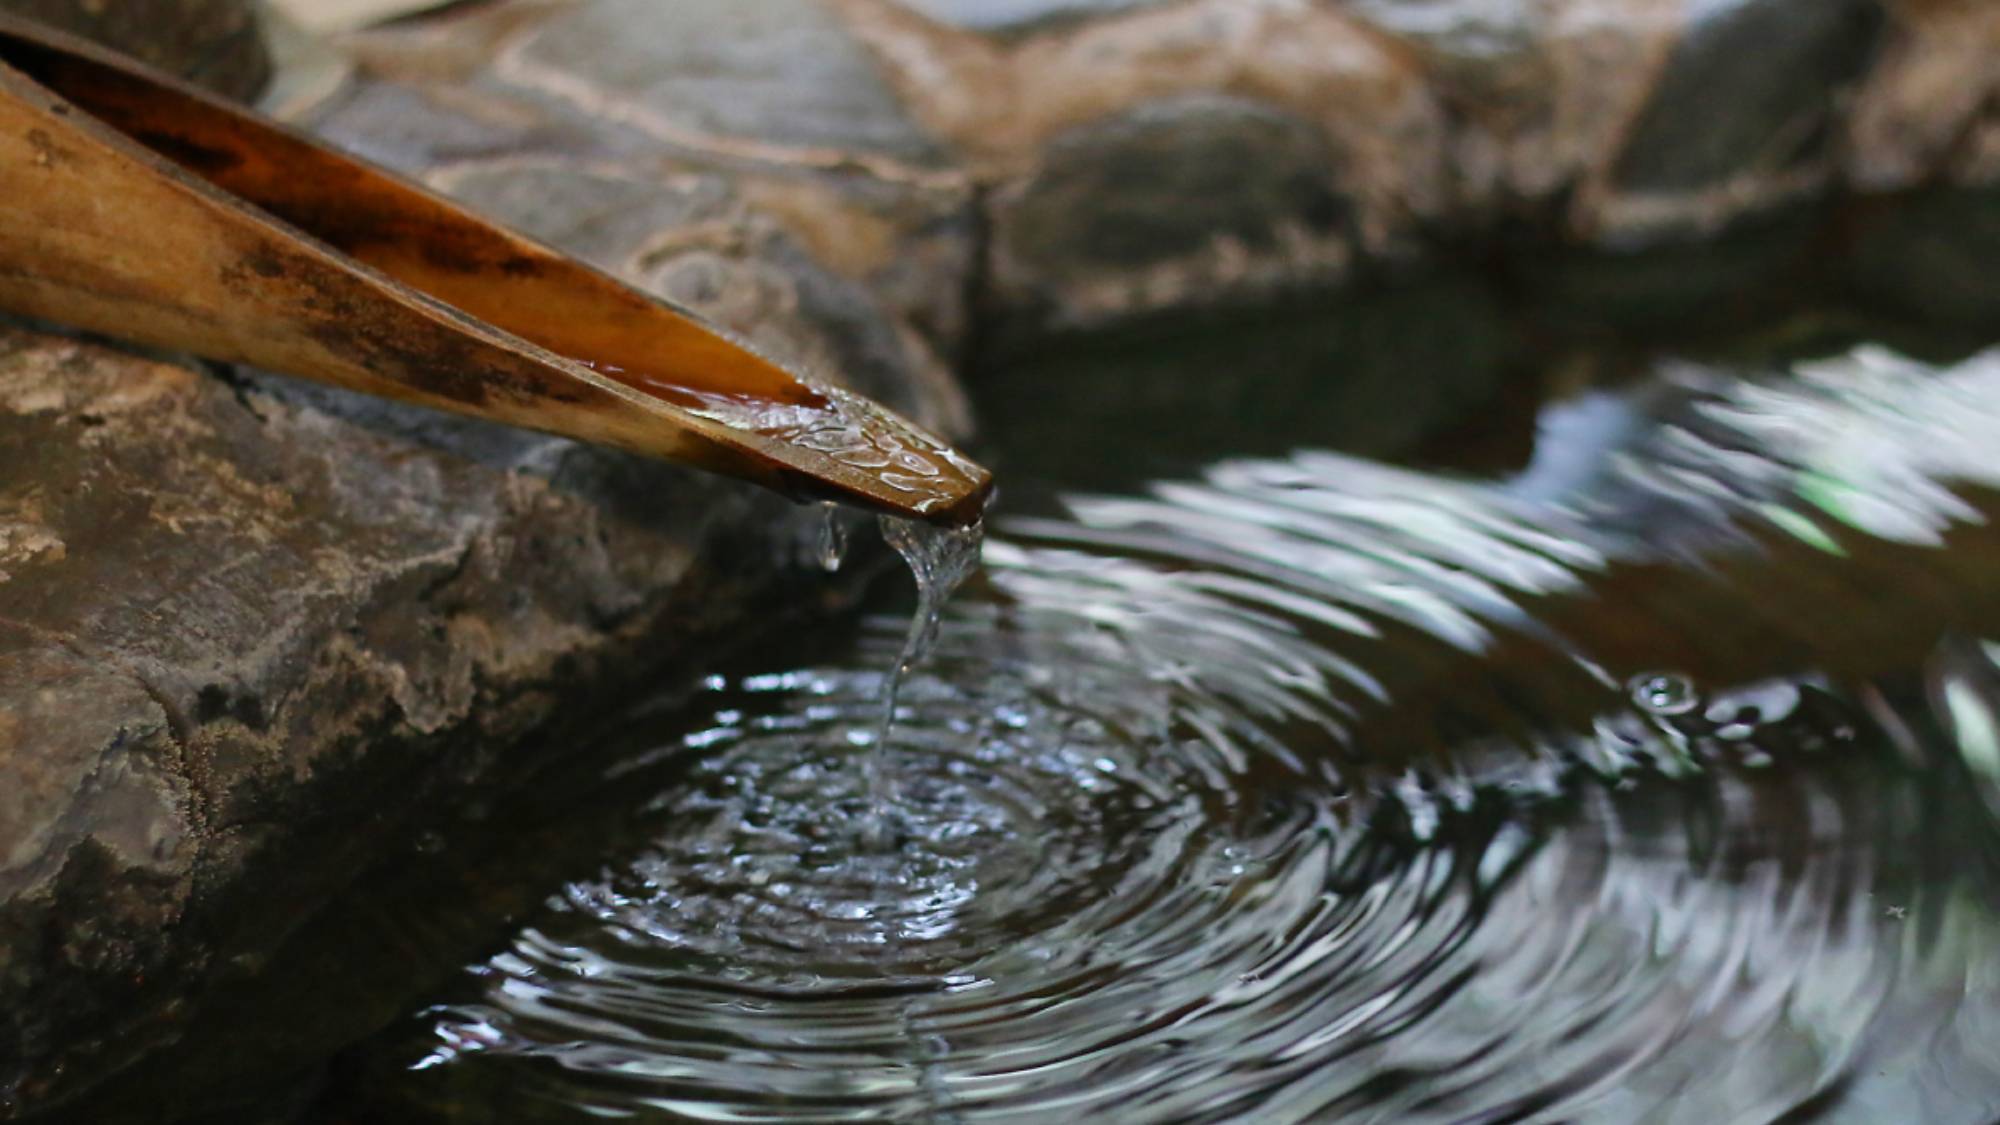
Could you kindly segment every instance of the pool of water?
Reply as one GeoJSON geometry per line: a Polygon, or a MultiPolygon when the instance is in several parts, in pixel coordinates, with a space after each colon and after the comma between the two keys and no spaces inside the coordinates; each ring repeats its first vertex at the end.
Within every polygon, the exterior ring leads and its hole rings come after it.
{"type": "Polygon", "coordinates": [[[559,875],[401,1019],[345,1052],[320,1114],[355,1119],[1051,1120],[1600,1119],[1990,1119],[2000,1108],[2000,867],[2000,571],[1994,568],[2000,353],[1937,367],[1866,345],[1808,361],[1743,370],[1663,357],[1644,377],[1547,402],[1527,464],[1489,475],[1435,473],[1327,452],[1226,460],[1134,492],[1066,496],[1056,513],[997,519],[982,578],[948,610],[935,655],[907,678],[886,759],[893,787],[888,847],[861,838],[880,688],[905,622],[872,619],[852,646],[806,662],[772,657],[621,733],[626,744],[572,800],[574,816],[617,807],[615,839],[559,875]]]}
{"type": "Polygon", "coordinates": [[[977,573],[945,610],[933,652],[904,675],[886,742],[880,701],[910,625],[906,577],[855,627],[777,639],[534,758],[534,775],[468,797],[206,1007],[183,1048],[126,1087],[226,1090],[217,1110],[257,1121],[897,1120],[902,1121],[1992,1121],[2000,1110],[2000,607],[2000,352],[1798,314],[1717,339],[1548,330],[1444,283],[1312,311],[1007,361],[978,382],[1003,489],[977,573]]]}

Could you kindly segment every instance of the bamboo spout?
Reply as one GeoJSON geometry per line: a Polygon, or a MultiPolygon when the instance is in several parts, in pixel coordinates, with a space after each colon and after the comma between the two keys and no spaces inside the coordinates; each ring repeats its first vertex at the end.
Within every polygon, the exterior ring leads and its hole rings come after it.
{"type": "Polygon", "coordinates": [[[802,380],[695,317],[396,176],[102,48],[20,21],[0,16],[0,309],[226,361],[241,362],[406,401],[654,455],[759,483],[797,497],[834,499],[929,522],[961,524],[977,520],[991,486],[990,474],[945,443],[865,398],[802,380]]]}

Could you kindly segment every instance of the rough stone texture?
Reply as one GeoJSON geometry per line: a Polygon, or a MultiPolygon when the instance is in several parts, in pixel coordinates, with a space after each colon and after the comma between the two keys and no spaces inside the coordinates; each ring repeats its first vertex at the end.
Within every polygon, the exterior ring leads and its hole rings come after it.
{"type": "MultiPolygon", "coordinates": [[[[719,1],[688,5],[503,3],[466,8],[353,36],[347,43],[361,64],[361,76],[329,101],[303,110],[304,121],[339,143],[446,188],[527,172],[553,183],[577,174],[592,181],[573,192],[618,193],[594,214],[617,213],[629,202],[650,210],[684,208],[683,218],[638,241],[610,230],[580,250],[610,268],[671,283],[676,295],[755,335],[755,322],[733,306],[745,288],[801,290],[775,297],[783,305],[842,303],[898,338],[905,362],[925,372],[940,392],[949,386],[946,360],[967,334],[966,294],[976,247],[973,193],[962,174],[935,166],[944,152],[902,115],[861,48],[824,15],[808,25],[719,1]],[[619,44],[602,67],[586,44],[608,36],[619,44]],[[703,77],[682,82],[665,76],[686,71],[703,77]],[[725,271],[717,255],[742,263],[725,271]]],[[[963,424],[962,414],[932,422],[963,424]]]]}
{"type": "Polygon", "coordinates": [[[1621,151],[1613,172],[1614,193],[1597,221],[1629,238],[1685,224],[1698,236],[1752,208],[1768,207],[1793,195],[1822,190],[1832,175],[1836,117],[1876,53],[1885,17],[1876,0],[1822,0],[1808,5],[1786,0],[1711,0],[1691,8],[1690,20],[1621,151]]]}
{"type": "Polygon", "coordinates": [[[248,0],[0,0],[0,12],[27,17],[101,42],[212,89],[239,98],[253,97],[268,78],[269,64],[255,9],[248,0]]]}
{"type": "Polygon", "coordinates": [[[836,276],[861,282],[904,333],[947,362],[967,345],[1022,343],[1066,330],[1100,330],[1178,311],[1260,305],[1276,294],[1322,291],[1409,269],[1438,245],[1527,236],[1541,249],[1597,254],[1706,242],[1835,198],[1944,181],[1970,187],[2000,181],[2000,12],[1978,0],[791,0],[770,4],[650,4],[637,0],[490,0],[366,32],[348,40],[371,77],[344,96],[384,102],[352,136],[392,162],[433,170],[500,152],[600,161],[637,186],[691,174],[723,181],[735,222],[795,245],[836,276]],[[484,122],[413,159],[408,139],[437,115],[484,122]],[[1143,254],[1116,253],[1119,241],[1146,243],[1143,254]]]}
{"type": "MultiPolygon", "coordinates": [[[[536,162],[626,182],[628,197],[694,177],[720,186],[690,239],[762,247],[763,289],[804,253],[833,281],[858,281],[921,366],[938,372],[969,345],[1027,341],[1066,329],[1096,330],[1184,309],[1257,305],[1277,293],[1323,290],[1406,269],[1437,245],[1528,233],[1541,249],[1601,253],[1702,243],[1831,199],[1945,183],[1974,189],[2000,180],[2000,9],[1981,0],[777,0],[746,5],[725,0],[486,0],[418,14],[345,40],[363,66],[326,128],[367,153],[445,184],[481,162],[536,162]],[[1144,255],[1106,259],[1107,237],[1161,233],[1144,255]]],[[[127,10],[78,0],[5,0],[77,13],[127,10]]],[[[699,257],[684,284],[714,290],[713,268],[699,257]]]]}
{"type": "Polygon", "coordinates": [[[1196,305],[1216,289],[1261,290],[1266,297],[1340,280],[1349,262],[1354,220],[1349,198],[1339,187],[1340,161],[1322,134],[1304,122],[1248,100],[1206,94],[1150,102],[1124,115],[1077,128],[1055,138],[1037,175],[996,193],[991,285],[1030,318],[1100,320],[1146,304],[1196,305]],[[1035,294],[1052,307],[1047,318],[1030,302],[1035,294]]]}
{"type": "Polygon", "coordinates": [[[2000,182],[2000,25],[2000,7],[1982,0],[1904,0],[1896,5],[1877,62],[1852,107],[1846,151],[1850,179],[1857,190],[1888,191],[1918,186],[1940,175],[1961,186],[2000,182]]]}
{"type": "Polygon", "coordinates": [[[828,10],[811,0],[763,0],[753,5],[730,0],[677,0],[671,20],[648,18],[653,0],[602,0],[557,16],[511,57],[513,74],[548,89],[567,92],[584,105],[605,104],[666,134],[700,138],[754,136],[762,144],[844,157],[885,156],[918,163],[937,163],[940,154],[909,122],[863,47],[846,34],[828,10]]]}
{"type": "MultiPolygon", "coordinates": [[[[1444,106],[1396,44],[1333,6],[1205,0],[1138,5],[1032,32],[993,34],[939,24],[889,0],[831,0],[875,50],[916,117],[963,156],[969,176],[986,186],[993,241],[983,292],[1005,334],[1091,327],[1186,305],[1255,299],[1276,285],[1315,286],[1343,280],[1358,257],[1408,258],[1421,226],[1443,216],[1452,194],[1442,156],[1449,123],[1444,106]],[[1296,206],[1250,225],[1247,245],[1241,221],[1122,272],[1101,269],[1097,240],[1074,246],[1060,240],[1069,230],[1114,228],[1165,195],[1129,174],[1135,158],[1173,144],[1161,123],[1174,117],[1191,122],[1189,148],[1176,154],[1174,175],[1183,185],[1258,176],[1267,164],[1285,180],[1308,142],[1328,156],[1310,192],[1339,198],[1310,210],[1344,215],[1340,238],[1309,222],[1302,237],[1296,206]],[[1080,212],[1063,225],[1036,231],[1038,202],[1093,179],[1111,190],[1073,200],[1080,212]],[[1217,107],[1246,128],[1230,138],[1217,107]]],[[[1193,229],[1201,215],[1155,218],[1162,225],[1193,229]]],[[[1178,207],[1206,207],[1208,201],[1181,195],[1178,207]]]]}
{"type": "Polygon", "coordinates": [[[1855,82],[1869,61],[1882,26],[1882,11],[1873,0],[1834,0],[1806,7],[1782,0],[1734,0],[1702,5],[1679,41],[1626,145],[1615,174],[1621,187],[1635,191],[1684,191],[1716,185],[1746,173],[1786,171],[1805,161],[1824,158],[1833,100],[1855,82]]]}
{"type": "MultiPolygon", "coordinates": [[[[929,3],[923,0],[828,0],[874,50],[916,119],[961,156],[968,175],[984,187],[993,239],[984,293],[1000,337],[1106,326],[1190,306],[1256,303],[1277,287],[1316,288],[1408,261],[1439,236],[1457,242],[1526,227],[1547,248],[1597,252],[1705,241],[1815,200],[1948,178],[1963,185],[2000,179],[2000,126],[1993,125],[2000,14],[1973,0],[1185,0],[1130,5],[929,3]],[[1286,164],[1298,143],[1267,126],[1271,114],[1323,135],[1328,178],[1352,221],[1335,237],[1276,237],[1284,218],[1247,243],[1226,231],[1184,253],[1104,271],[1091,241],[1063,241],[1070,232],[1116,227],[1156,200],[1144,187],[1074,199],[1081,213],[1056,226],[1035,222],[1036,202],[1081,179],[1121,185],[1132,156],[1129,122],[1171,114],[1174,106],[1217,96],[1257,105],[1234,144],[1218,145],[1214,129],[1190,129],[1174,175],[1206,160],[1210,180],[1286,164]]],[[[1175,214],[1150,221],[1197,225],[1208,200],[1184,194],[1175,214]]]]}
{"type": "Polygon", "coordinates": [[[332,856],[366,838],[365,825],[393,820],[441,763],[500,748],[557,714],[563,695],[698,659],[705,642],[745,627],[747,604],[781,616],[820,606],[825,592],[799,578],[814,518],[738,485],[559,441],[411,411],[259,375],[237,378],[69,339],[9,328],[0,335],[0,770],[0,1051],[30,1103],[62,1066],[81,1075],[172,1031],[173,1009],[231,967],[209,961],[232,937],[252,886],[280,904],[341,873],[324,855],[292,855],[304,841],[325,849],[330,817],[365,816],[332,856]],[[253,876],[280,855],[293,857],[278,892],[253,876]]]}

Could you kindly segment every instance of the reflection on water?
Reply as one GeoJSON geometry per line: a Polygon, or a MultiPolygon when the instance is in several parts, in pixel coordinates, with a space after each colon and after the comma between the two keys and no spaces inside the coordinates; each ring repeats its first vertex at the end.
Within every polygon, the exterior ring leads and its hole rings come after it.
{"type": "Polygon", "coordinates": [[[1320,452],[1223,463],[1143,495],[1072,498],[1069,519],[1015,520],[986,544],[986,575],[949,608],[933,657],[905,679],[887,760],[897,788],[894,848],[863,847],[852,828],[868,805],[863,753],[901,628],[881,621],[845,659],[710,683],[705,721],[617,764],[591,799],[639,806],[641,844],[579,871],[419,1014],[351,1051],[335,1102],[358,1118],[1049,1121],[1586,1119],[1713,1122],[1774,1119],[1988,1121],[2000,1106],[2000,529],[2000,352],[1939,372],[1867,348],[1775,379],[1680,366],[1629,392],[1581,397],[1547,411],[1534,462],[1507,481],[1452,480],[1320,452]]]}

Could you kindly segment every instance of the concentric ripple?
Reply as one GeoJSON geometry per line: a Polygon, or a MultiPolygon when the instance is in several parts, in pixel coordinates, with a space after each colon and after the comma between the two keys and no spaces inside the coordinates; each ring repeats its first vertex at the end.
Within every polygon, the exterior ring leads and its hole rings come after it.
{"type": "Polygon", "coordinates": [[[950,609],[934,655],[905,681],[886,765],[896,780],[888,847],[870,842],[866,760],[903,623],[875,621],[855,653],[831,665],[710,683],[702,721],[611,770],[600,798],[642,803],[644,844],[570,880],[422,1017],[359,1048],[373,1108],[410,1117],[1009,1121],[1634,1120],[1992,1120],[2000,1100],[2000,644],[2000,458],[2000,355],[1941,372],[1869,350],[1783,379],[1749,381],[1683,368],[1630,395],[1581,400],[1549,415],[1553,452],[1512,482],[1462,483],[1323,454],[1229,464],[1147,496],[1076,499],[1071,520],[1019,522],[987,546],[987,577],[950,609]]]}

